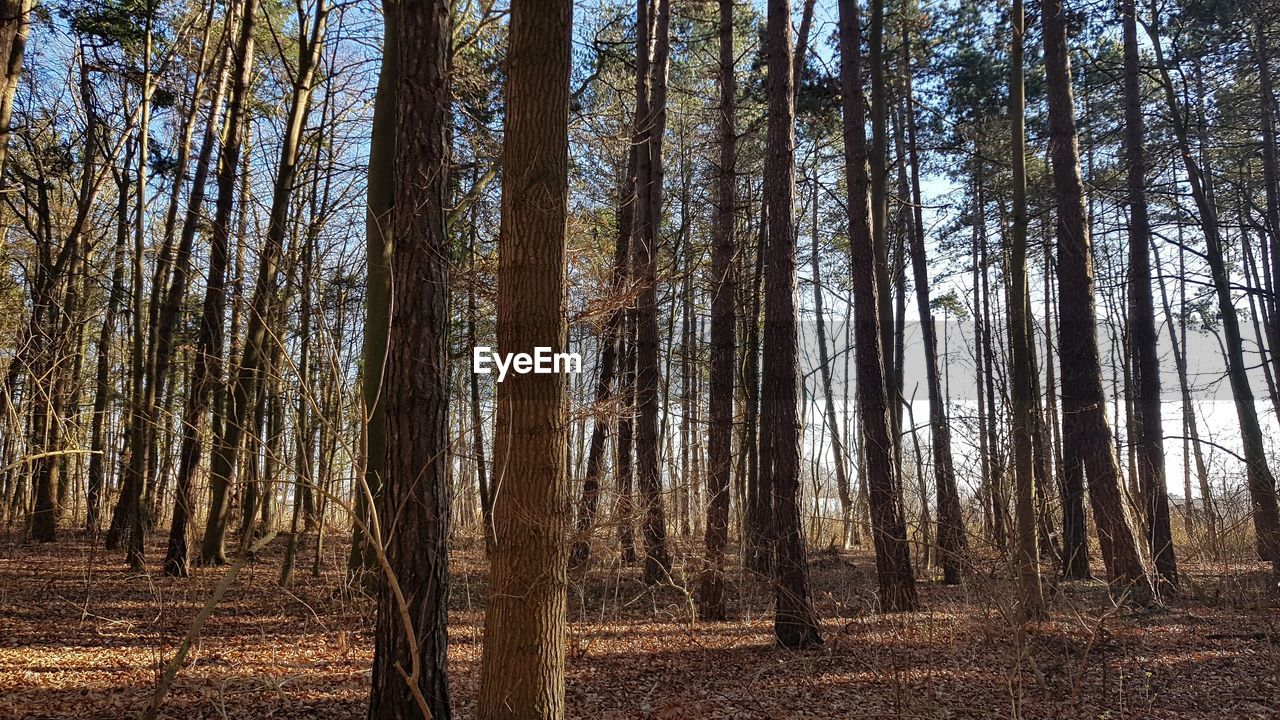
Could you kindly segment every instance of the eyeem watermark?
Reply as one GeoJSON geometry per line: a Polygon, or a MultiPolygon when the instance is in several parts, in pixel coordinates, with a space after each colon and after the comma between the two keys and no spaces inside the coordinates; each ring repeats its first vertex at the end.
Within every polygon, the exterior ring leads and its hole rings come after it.
{"type": "Polygon", "coordinates": [[[473,372],[477,374],[492,374],[493,370],[497,369],[497,382],[502,382],[510,370],[518,374],[526,374],[581,373],[582,363],[580,354],[572,352],[556,353],[549,347],[535,347],[533,353],[499,353],[487,346],[478,346],[473,349],[473,372]]]}

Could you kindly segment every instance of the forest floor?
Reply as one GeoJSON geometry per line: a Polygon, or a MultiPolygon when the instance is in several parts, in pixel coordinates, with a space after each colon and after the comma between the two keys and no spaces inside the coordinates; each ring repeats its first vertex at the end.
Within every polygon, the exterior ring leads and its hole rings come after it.
{"type": "MultiPolygon", "coordinates": [[[[730,590],[736,619],[726,623],[694,623],[690,597],[672,584],[650,592],[636,580],[637,569],[597,568],[571,587],[567,685],[568,716],[575,718],[1273,718],[1280,717],[1280,615],[1261,564],[1183,565],[1189,589],[1158,610],[1116,608],[1099,582],[1066,583],[1050,589],[1050,618],[1020,631],[1004,617],[1013,589],[988,566],[963,588],[922,581],[923,613],[885,615],[870,612],[875,575],[869,550],[816,554],[812,560],[814,592],[826,639],[824,649],[793,654],[773,647],[769,584],[735,573],[730,590]]],[[[188,581],[127,570],[118,554],[96,549],[83,539],[69,539],[47,546],[0,541],[0,719],[114,720],[134,716],[144,707],[157,679],[225,569],[200,567],[188,581]]],[[[363,718],[370,678],[372,602],[341,593],[343,546],[331,544],[321,577],[311,576],[309,547],[288,591],[276,587],[284,543],[278,540],[243,571],[208,623],[163,706],[163,718],[363,718]]],[[[478,682],[485,566],[482,552],[470,545],[453,553],[450,672],[456,718],[472,717],[478,682]]],[[[149,546],[149,559],[161,558],[163,545],[149,546]]]]}

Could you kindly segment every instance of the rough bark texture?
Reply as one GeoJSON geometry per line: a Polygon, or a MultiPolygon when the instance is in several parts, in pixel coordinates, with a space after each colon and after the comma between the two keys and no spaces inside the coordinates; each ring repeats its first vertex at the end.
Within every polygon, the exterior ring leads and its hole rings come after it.
{"type": "Polygon", "coordinates": [[[1134,427],[1137,431],[1134,442],[1138,478],[1145,509],[1148,549],[1159,577],[1173,585],[1177,584],[1177,567],[1171,532],[1170,510],[1166,485],[1158,340],[1148,248],[1151,234],[1145,188],[1144,123],[1140,82],[1141,70],[1137,37],[1135,0],[1122,0],[1124,56],[1125,133],[1124,141],[1127,170],[1129,221],[1129,323],[1133,357],[1134,386],[1136,390],[1134,427]]]}
{"type": "Polygon", "coordinates": [[[854,323],[859,417],[863,433],[863,450],[869,497],[881,608],[888,611],[915,610],[918,602],[901,503],[895,488],[894,444],[881,337],[879,293],[875,277],[873,240],[871,233],[864,106],[860,80],[860,33],[857,3],[840,3],[839,45],[846,183],[849,198],[847,205],[855,316],[854,323]]]}
{"type": "Polygon", "coordinates": [[[1120,472],[1107,416],[1097,338],[1092,249],[1086,217],[1075,120],[1065,16],[1062,0],[1041,0],[1048,101],[1051,161],[1057,206],[1059,313],[1059,356],[1061,369],[1064,455],[1068,458],[1079,458],[1086,475],[1102,552],[1111,583],[1119,588],[1130,587],[1140,601],[1151,593],[1126,514],[1119,486],[1120,472]]]}
{"type": "Polygon", "coordinates": [[[446,674],[447,636],[449,480],[447,451],[449,439],[448,408],[449,247],[446,226],[450,100],[449,76],[451,23],[445,0],[407,0],[400,2],[387,33],[396,32],[397,78],[392,188],[391,314],[382,391],[386,426],[385,473],[376,508],[387,573],[379,592],[369,719],[397,720],[422,717],[425,704],[434,720],[450,718],[449,692],[446,674]]]}
{"type": "Polygon", "coordinates": [[[735,317],[734,302],[736,287],[733,263],[736,148],[735,111],[736,79],[734,60],[733,0],[719,0],[719,141],[720,159],[717,171],[717,191],[712,246],[711,352],[710,365],[710,421],[707,464],[707,501],[705,547],[706,555],[699,595],[699,616],[705,620],[725,620],[727,614],[724,593],[724,574],[728,537],[733,420],[735,317]]]}
{"type": "MultiPolygon", "coordinates": [[[[489,599],[486,615],[478,715],[482,719],[557,720],[565,715],[564,685],[569,497],[565,450],[565,377],[559,374],[516,374],[499,384],[494,467],[500,488],[492,508],[495,531],[489,599]]],[[[562,353],[566,347],[565,304],[565,243],[567,216],[569,86],[573,6],[571,0],[526,0],[512,7],[504,131],[503,182],[497,297],[497,328],[499,353],[530,353],[538,346],[562,353]]]]}
{"type": "Polygon", "coordinates": [[[765,281],[760,453],[762,482],[773,489],[773,508],[776,525],[775,568],[775,634],[778,644],[790,648],[812,647],[822,643],[810,593],[805,542],[799,509],[800,441],[798,343],[795,298],[796,254],[796,230],[794,214],[795,172],[794,163],[795,129],[790,0],[768,1],[767,38],[769,65],[767,88],[768,124],[765,165],[765,195],[769,210],[769,236],[764,269],[765,281]]]}

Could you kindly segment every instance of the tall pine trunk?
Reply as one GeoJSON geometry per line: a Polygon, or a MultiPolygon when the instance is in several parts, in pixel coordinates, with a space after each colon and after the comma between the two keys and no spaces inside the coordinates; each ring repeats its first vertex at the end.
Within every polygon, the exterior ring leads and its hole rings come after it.
{"type": "MultiPolygon", "coordinates": [[[[482,658],[478,718],[485,719],[557,720],[565,715],[565,653],[569,490],[565,453],[565,378],[557,374],[516,374],[499,384],[494,469],[504,484],[493,505],[495,540],[482,658]]],[[[500,353],[533,352],[535,347],[549,347],[559,353],[566,348],[565,291],[569,155],[568,134],[573,5],[571,0],[524,0],[513,5],[510,26],[503,150],[504,179],[498,273],[497,330],[500,353]]]]}
{"type": "Polygon", "coordinates": [[[1120,472],[1106,411],[1097,333],[1093,273],[1093,255],[1086,215],[1077,136],[1063,0],[1042,0],[1043,39],[1049,114],[1049,137],[1057,215],[1059,310],[1059,356],[1061,369],[1064,455],[1082,459],[1103,555],[1111,583],[1119,589],[1130,588],[1141,603],[1151,592],[1126,514],[1119,486],[1120,472]]]}
{"type": "Polygon", "coordinates": [[[1166,477],[1157,327],[1155,317],[1149,248],[1151,235],[1145,188],[1144,126],[1140,77],[1141,69],[1137,39],[1136,0],[1122,0],[1124,56],[1125,133],[1124,141],[1127,170],[1127,203],[1129,210],[1129,285],[1130,341],[1132,345],[1135,397],[1133,425],[1137,435],[1133,439],[1139,483],[1145,510],[1148,548],[1158,575],[1166,582],[1177,586],[1177,568],[1173,545],[1166,477]]]}
{"type": "Polygon", "coordinates": [[[378,592],[371,698],[369,720],[405,720],[427,716],[439,720],[451,718],[450,695],[446,672],[447,633],[449,484],[449,382],[447,341],[449,324],[449,240],[446,227],[449,158],[451,21],[445,0],[400,0],[393,13],[385,15],[386,37],[394,37],[395,52],[382,62],[395,64],[390,183],[390,299],[391,314],[380,395],[386,432],[383,482],[370,517],[377,556],[385,574],[378,592]]]}
{"type": "Polygon", "coordinates": [[[888,287],[878,287],[874,270],[875,255],[871,227],[864,104],[861,86],[860,23],[857,2],[840,3],[839,43],[845,165],[853,292],[855,307],[855,333],[858,412],[863,434],[864,471],[867,478],[881,608],[887,611],[907,611],[917,609],[918,602],[900,496],[896,491],[894,456],[895,437],[892,428],[881,328],[880,292],[888,292],[888,287]]]}
{"type": "Polygon", "coordinates": [[[1011,352],[1010,382],[1013,407],[1012,426],[1015,479],[1016,566],[1019,589],[1019,608],[1022,619],[1039,618],[1044,612],[1040,572],[1034,475],[1033,414],[1032,375],[1035,371],[1031,356],[1030,303],[1027,273],[1027,194],[1024,59],[1025,23],[1023,0],[1014,0],[1011,16],[1011,43],[1010,116],[1012,120],[1012,217],[1009,277],[1009,328],[1011,352]]]}
{"type": "MultiPolygon", "coordinates": [[[[666,578],[672,566],[666,536],[666,524],[659,461],[659,403],[657,257],[663,206],[663,136],[665,132],[668,61],[670,46],[670,0],[655,0],[652,30],[652,55],[649,50],[649,33],[639,35],[637,70],[648,90],[643,112],[637,112],[638,141],[642,158],[638,166],[637,182],[639,230],[634,247],[634,269],[638,283],[636,355],[636,478],[644,509],[642,527],[645,548],[644,583],[654,584],[666,578]]],[[[649,28],[649,0],[638,0],[637,28],[649,28]]]]}
{"type": "Polygon", "coordinates": [[[736,137],[735,133],[736,81],[734,46],[734,0],[719,0],[719,122],[718,126],[719,158],[713,231],[711,279],[710,418],[707,463],[707,503],[705,537],[705,559],[698,599],[698,616],[704,620],[723,620],[727,617],[724,578],[728,540],[734,392],[735,299],[736,287],[734,260],[736,137]]]}

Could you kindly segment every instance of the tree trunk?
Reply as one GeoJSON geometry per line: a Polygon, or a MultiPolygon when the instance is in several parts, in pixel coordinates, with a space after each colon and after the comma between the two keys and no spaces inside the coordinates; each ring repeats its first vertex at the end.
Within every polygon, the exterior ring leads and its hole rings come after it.
{"type": "MultiPolygon", "coordinates": [[[[493,509],[495,531],[489,599],[485,620],[478,716],[483,719],[557,720],[565,714],[565,639],[567,623],[567,534],[570,515],[569,486],[565,460],[565,378],[557,374],[516,374],[499,385],[494,468],[504,482],[493,509]]],[[[533,0],[513,5],[510,23],[503,150],[504,175],[498,276],[497,325],[499,352],[532,352],[536,346],[563,352],[566,344],[565,291],[568,178],[568,133],[573,7],[571,0],[533,0]]]]}
{"type": "Polygon", "coordinates": [[[113,270],[108,298],[97,343],[97,359],[95,379],[95,397],[91,422],[90,458],[89,462],[86,531],[91,535],[98,534],[106,460],[105,454],[107,445],[106,429],[108,409],[114,389],[111,376],[111,352],[117,317],[123,293],[125,261],[128,236],[128,219],[129,178],[127,169],[121,172],[117,184],[117,235],[113,255],[113,270]]]}
{"type": "Polygon", "coordinates": [[[769,210],[769,237],[764,270],[765,285],[761,412],[762,421],[760,454],[762,485],[773,488],[773,511],[777,526],[775,556],[776,592],[775,637],[780,646],[800,649],[823,644],[810,593],[805,542],[800,516],[800,442],[798,342],[795,300],[796,232],[794,216],[795,170],[794,166],[795,122],[790,0],[769,0],[767,21],[768,73],[768,125],[765,164],[765,195],[769,210]]]}
{"type": "Polygon", "coordinates": [[[1106,414],[1101,365],[1098,351],[1091,242],[1086,217],[1074,112],[1065,13],[1062,0],[1041,0],[1050,129],[1050,147],[1057,208],[1058,268],[1060,332],[1059,336],[1065,456],[1081,458],[1087,475],[1089,494],[1111,583],[1118,589],[1130,588],[1139,602],[1145,602],[1151,592],[1125,512],[1119,488],[1119,469],[1106,414]]]}
{"type": "MultiPolygon", "coordinates": [[[[479,374],[472,371],[469,375],[470,406],[472,429],[472,449],[476,472],[483,535],[486,542],[486,551],[491,550],[493,541],[492,508],[492,492],[485,459],[485,438],[481,407],[479,374]]],[[[470,347],[478,346],[476,327],[478,314],[475,288],[478,282],[475,272],[477,213],[478,204],[472,204],[472,216],[469,230],[468,267],[472,274],[467,289],[467,329],[470,347]]]]}
{"type": "Polygon", "coordinates": [[[1136,437],[1131,439],[1135,449],[1139,482],[1145,509],[1148,547],[1158,576],[1174,587],[1178,583],[1165,474],[1159,351],[1149,256],[1150,226],[1145,189],[1144,125],[1140,80],[1141,69],[1137,39],[1136,0],[1122,0],[1124,54],[1125,136],[1129,216],[1129,283],[1130,339],[1134,361],[1133,371],[1137,393],[1134,404],[1136,437]]]}
{"type": "MultiPolygon", "coordinates": [[[[637,483],[645,508],[642,526],[645,548],[644,582],[651,585],[667,578],[672,566],[666,540],[666,526],[659,461],[659,388],[657,306],[657,253],[663,205],[663,139],[666,123],[667,76],[670,41],[670,0],[655,0],[652,63],[649,57],[647,35],[638,44],[638,74],[645,80],[649,90],[643,113],[637,113],[638,137],[642,159],[638,167],[638,201],[639,233],[634,250],[635,272],[638,280],[636,393],[637,409],[636,447],[637,455],[637,483]]],[[[637,27],[649,27],[648,0],[639,0],[637,27]]]]}
{"type": "Polygon", "coordinates": [[[1027,190],[1024,71],[1023,65],[1025,32],[1023,0],[1014,0],[1011,15],[1011,45],[1010,114],[1012,121],[1012,231],[1009,273],[1009,328],[1011,352],[1011,391],[1013,407],[1012,437],[1015,469],[1015,512],[1017,548],[1015,565],[1018,577],[1020,615],[1025,620],[1037,619],[1045,613],[1040,575],[1034,472],[1032,375],[1035,371],[1031,358],[1030,303],[1027,273],[1027,190]]]}
{"type": "MultiPolygon", "coordinates": [[[[238,38],[233,53],[233,83],[217,177],[218,193],[210,239],[210,260],[197,349],[197,355],[184,415],[184,432],[178,481],[180,498],[184,487],[190,489],[199,466],[203,440],[200,429],[216,388],[221,388],[227,291],[226,276],[229,254],[230,223],[236,192],[236,183],[247,119],[249,87],[251,81],[254,37],[253,32],[258,0],[245,0],[241,10],[238,38]]],[[[188,510],[180,501],[172,519],[165,567],[168,575],[186,575],[188,510]]],[[[194,234],[198,208],[193,202],[189,205],[187,219],[194,234]]],[[[211,485],[211,495],[226,494],[226,487],[211,485]]],[[[222,432],[216,420],[212,431],[215,436],[222,432]]]]}
{"type": "Polygon", "coordinates": [[[819,256],[819,248],[817,214],[817,180],[815,176],[812,202],[814,218],[811,248],[811,266],[814,300],[816,339],[818,346],[819,372],[824,402],[824,412],[827,426],[831,434],[837,491],[841,505],[841,524],[840,547],[847,550],[851,541],[853,499],[847,467],[846,450],[841,438],[841,425],[838,421],[833,391],[823,300],[821,264],[819,256]]]}
{"type": "Polygon", "coordinates": [[[736,85],[734,42],[734,0],[719,0],[719,161],[716,171],[717,188],[712,245],[709,431],[707,465],[707,503],[705,537],[705,557],[698,599],[698,612],[701,620],[727,620],[724,579],[728,539],[734,391],[735,302],[736,280],[733,266],[735,249],[736,85]]]}
{"type": "Polygon", "coordinates": [[[624,565],[634,564],[637,560],[634,532],[634,451],[634,433],[636,354],[635,347],[636,323],[634,307],[624,310],[624,325],[619,354],[623,363],[622,387],[620,391],[621,409],[618,421],[616,449],[616,490],[618,498],[616,510],[620,556],[624,565]]]}
{"type": "Polygon", "coordinates": [[[373,545],[376,540],[368,527],[373,509],[381,492],[386,452],[385,407],[383,386],[391,308],[390,303],[391,284],[390,273],[392,237],[390,226],[393,207],[393,172],[396,127],[398,44],[395,19],[400,0],[385,0],[382,4],[385,28],[382,62],[380,67],[372,121],[367,188],[366,233],[367,282],[363,338],[361,382],[364,445],[362,482],[356,493],[355,510],[357,522],[353,523],[351,547],[347,565],[348,579],[372,591],[378,583],[377,558],[373,545]]]}
{"type": "MultiPolygon", "coordinates": [[[[579,500],[575,542],[571,551],[571,565],[579,567],[585,564],[590,554],[590,533],[596,520],[610,418],[604,414],[613,395],[614,378],[618,373],[620,338],[625,325],[626,307],[616,303],[609,311],[605,319],[604,334],[601,339],[601,358],[594,403],[595,412],[581,497],[579,500]]],[[[637,159],[637,147],[633,145],[624,168],[625,177],[619,185],[618,228],[615,246],[613,277],[613,292],[617,298],[624,294],[629,277],[630,255],[635,203],[635,171],[637,159]]]]}
{"type": "MultiPolygon", "coordinates": [[[[216,381],[221,359],[221,326],[225,303],[226,238],[220,247],[211,242],[209,277],[195,365],[188,388],[184,413],[178,477],[175,484],[175,499],[164,566],[165,575],[184,577],[188,574],[188,528],[193,505],[193,480],[199,461],[201,440],[200,433],[212,386],[216,381]]],[[[161,367],[163,358],[172,357],[172,341],[189,279],[191,259],[197,227],[201,220],[209,169],[216,142],[222,127],[222,101],[231,67],[239,3],[233,3],[228,9],[218,77],[211,95],[208,117],[201,144],[175,257],[171,281],[158,317],[156,367],[161,367]]],[[[247,80],[241,82],[250,68],[237,66],[237,87],[232,99],[232,110],[237,115],[243,115],[247,80]]],[[[220,166],[218,175],[220,208],[225,170],[220,166]]],[[[231,158],[230,148],[239,141],[228,134],[228,149],[224,151],[224,158],[231,158]]],[[[234,181],[234,172],[227,175],[228,193],[234,181]]],[[[234,130],[229,117],[227,131],[234,130]]]]}
{"type": "Polygon", "coordinates": [[[265,383],[277,339],[268,331],[268,324],[275,316],[280,299],[279,277],[291,201],[295,187],[300,143],[314,85],[312,81],[322,48],[328,7],[321,1],[316,6],[305,41],[299,46],[296,73],[292,79],[292,92],[270,206],[267,232],[259,264],[240,363],[231,382],[227,418],[221,433],[215,438],[209,470],[211,487],[223,489],[211,501],[201,551],[201,561],[206,564],[225,564],[225,534],[229,504],[227,491],[233,477],[245,427],[251,416],[255,399],[265,383]]]}
{"type": "Polygon", "coordinates": [[[386,37],[394,37],[396,51],[382,62],[395,62],[395,99],[390,152],[393,159],[389,221],[393,248],[389,248],[391,309],[381,396],[385,425],[385,473],[371,520],[380,549],[375,548],[385,574],[379,590],[369,719],[404,720],[426,716],[439,720],[451,718],[450,693],[446,677],[447,635],[449,486],[448,482],[448,415],[449,241],[446,226],[449,156],[447,139],[450,122],[450,14],[445,0],[402,0],[386,18],[386,37]]]}
{"type": "Polygon", "coordinates": [[[34,4],[33,0],[3,0],[0,4],[0,57],[6,58],[3,75],[0,79],[0,177],[2,177],[7,156],[14,100],[21,74],[29,28],[29,15],[34,4]]]}
{"type": "Polygon", "coordinates": [[[768,244],[768,210],[762,206],[759,232],[755,249],[753,277],[749,299],[749,315],[746,319],[746,341],[744,345],[744,383],[746,387],[743,436],[745,440],[747,503],[745,537],[745,566],[764,576],[772,567],[774,522],[772,508],[772,487],[764,486],[760,463],[760,316],[765,251],[768,244]]]}
{"type": "Polygon", "coordinates": [[[914,208],[913,234],[911,240],[911,257],[923,346],[929,403],[929,413],[938,514],[938,561],[943,571],[943,583],[958,584],[967,550],[963,517],[951,451],[951,431],[939,373],[936,330],[929,299],[930,288],[926,256],[917,136],[917,119],[912,88],[911,49],[908,25],[903,23],[903,57],[904,93],[907,105],[905,122],[908,135],[908,153],[911,169],[911,202],[914,208]]]}
{"type": "Polygon", "coordinates": [[[878,286],[875,275],[875,254],[868,201],[867,153],[861,83],[860,30],[857,3],[841,3],[839,39],[843,129],[853,291],[855,306],[855,332],[858,411],[862,427],[865,470],[869,492],[881,609],[888,611],[909,611],[917,608],[918,602],[900,496],[895,492],[894,445],[881,331],[880,294],[889,288],[878,286]]]}
{"type": "Polygon", "coordinates": [[[1228,377],[1235,403],[1245,460],[1253,520],[1261,558],[1272,563],[1274,573],[1280,576],[1280,508],[1278,510],[1274,476],[1268,464],[1264,440],[1244,357],[1238,316],[1234,306],[1229,278],[1225,263],[1223,242],[1216,204],[1212,198],[1206,175],[1192,153],[1187,128],[1163,54],[1159,33],[1159,19],[1154,16],[1148,30],[1160,72],[1167,108],[1171,116],[1180,155],[1199,214],[1199,222],[1205,237],[1206,253],[1221,319],[1227,357],[1228,377]]]}

